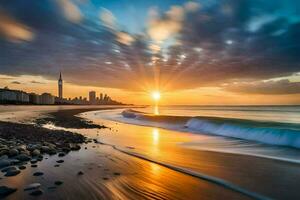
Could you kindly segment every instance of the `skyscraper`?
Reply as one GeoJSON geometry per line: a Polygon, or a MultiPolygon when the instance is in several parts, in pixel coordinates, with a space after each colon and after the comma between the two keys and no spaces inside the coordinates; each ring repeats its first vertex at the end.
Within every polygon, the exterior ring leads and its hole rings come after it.
{"type": "Polygon", "coordinates": [[[90,104],[94,104],[96,101],[96,92],[94,91],[90,91],[89,94],[89,100],[90,104]]]}
{"type": "Polygon", "coordinates": [[[61,73],[60,71],[60,76],[58,82],[58,95],[59,99],[63,99],[63,82],[61,74],[61,73]]]}

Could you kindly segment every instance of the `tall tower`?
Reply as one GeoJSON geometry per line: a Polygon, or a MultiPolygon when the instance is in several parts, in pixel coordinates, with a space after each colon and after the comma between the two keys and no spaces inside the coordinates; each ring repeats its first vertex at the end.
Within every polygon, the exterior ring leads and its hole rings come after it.
{"type": "Polygon", "coordinates": [[[59,99],[63,99],[63,82],[61,74],[61,73],[60,71],[60,76],[58,82],[58,95],[59,99]]]}

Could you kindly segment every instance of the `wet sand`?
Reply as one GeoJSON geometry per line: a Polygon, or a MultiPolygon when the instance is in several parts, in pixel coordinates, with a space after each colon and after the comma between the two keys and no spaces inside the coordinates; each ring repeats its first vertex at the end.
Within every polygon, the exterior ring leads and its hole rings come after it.
{"type": "MultiPolygon", "coordinates": [[[[181,147],[178,143],[191,141],[195,136],[191,134],[184,134],[162,129],[130,125],[104,120],[94,120],[96,124],[108,126],[110,128],[100,129],[96,128],[80,129],[68,128],[67,130],[78,132],[90,138],[97,139],[92,143],[84,144],[79,151],[71,152],[64,157],[46,155],[44,160],[38,163],[36,168],[32,168],[29,163],[20,175],[9,177],[2,177],[0,184],[18,188],[16,192],[8,196],[7,199],[35,199],[28,192],[23,190],[26,185],[37,182],[41,184],[42,194],[40,199],[252,199],[244,194],[214,183],[208,180],[177,171],[161,164],[165,163],[170,165],[192,170],[207,175],[219,178],[246,189],[251,192],[278,199],[298,199],[300,194],[297,190],[300,178],[300,170],[298,165],[253,157],[194,150],[181,147]],[[43,172],[43,176],[33,177],[33,173],[38,171],[43,172]],[[55,186],[54,181],[62,181],[63,185],[55,186]],[[56,161],[61,159],[65,161],[57,166],[56,161]],[[101,142],[112,144],[116,147],[102,144],[101,142]],[[135,153],[141,157],[132,156],[131,153],[135,153]],[[83,171],[84,175],[78,175],[79,171],[83,171]],[[117,149],[124,150],[124,154],[117,149]],[[158,162],[151,162],[152,159],[158,162]]],[[[60,114],[64,114],[65,110],[59,110],[60,114]]],[[[79,112],[87,111],[83,109],[79,112]]]]}

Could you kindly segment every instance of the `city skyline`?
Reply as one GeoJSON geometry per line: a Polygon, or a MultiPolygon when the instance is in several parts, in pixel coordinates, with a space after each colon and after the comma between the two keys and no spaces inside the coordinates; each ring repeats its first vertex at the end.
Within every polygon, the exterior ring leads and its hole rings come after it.
{"type": "Polygon", "coordinates": [[[65,105],[71,104],[74,105],[118,105],[123,103],[114,100],[109,96],[107,94],[99,93],[99,96],[97,96],[95,91],[89,91],[89,98],[84,97],[80,96],[81,97],[68,98],[63,96],[63,83],[62,74],[60,71],[59,76],[57,83],[57,96],[52,94],[45,90],[42,94],[38,94],[31,91],[30,92],[26,92],[22,90],[18,90],[8,87],[0,88],[0,104],[26,104],[49,105],[54,104],[65,105]]]}

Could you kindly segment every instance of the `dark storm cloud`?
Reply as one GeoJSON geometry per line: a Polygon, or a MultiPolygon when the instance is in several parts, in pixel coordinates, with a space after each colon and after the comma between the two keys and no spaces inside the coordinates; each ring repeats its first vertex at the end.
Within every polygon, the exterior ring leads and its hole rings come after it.
{"type": "MultiPolygon", "coordinates": [[[[57,1],[50,0],[36,1],[17,0],[13,1],[3,0],[0,4],[0,8],[10,15],[20,25],[29,29],[34,35],[34,39],[16,43],[11,41],[4,37],[0,41],[0,74],[15,75],[29,74],[34,75],[41,75],[48,78],[57,78],[58,71],[62,70],[65,80],[71,83],[128,89],[140,89],[149,85],[158,85],[162,88],[175,89],[184,89],[205,86],[217,86],[221,83],[246,80],[256,81],[283,76],[287,76],[300,71],[300,2],[291,0],[287,1],[237,0],[222,0],[209,4],[202,4],[196,12],[186,13],[184,18],[173,23],[167,14],[162,14],[161,21],[156,21],[157,26],[165,23],[175,25],[174,38],[178,44],[168,45],[164,51],[153,52],[150,48],[151,38],[147,33],[136,35],[128,34],[125,30],[101,24],[101,20],[96,17],[100,8],[89,8],[88,12],[82,9],[78,11],[76,16],[69,16],[64,7],[57,1]],[[95,13],[92,18],[89,13],[95,13]]],[[[287,93],[294,84],[290,83],[288,87],[286,82],[280,82],[272,85],[283,93],[286,89],[287,93]]],[[[69,0],[69,4],[64,6],[75,6],[75,10],[81,8],[75,1],[69,0]]]]}

